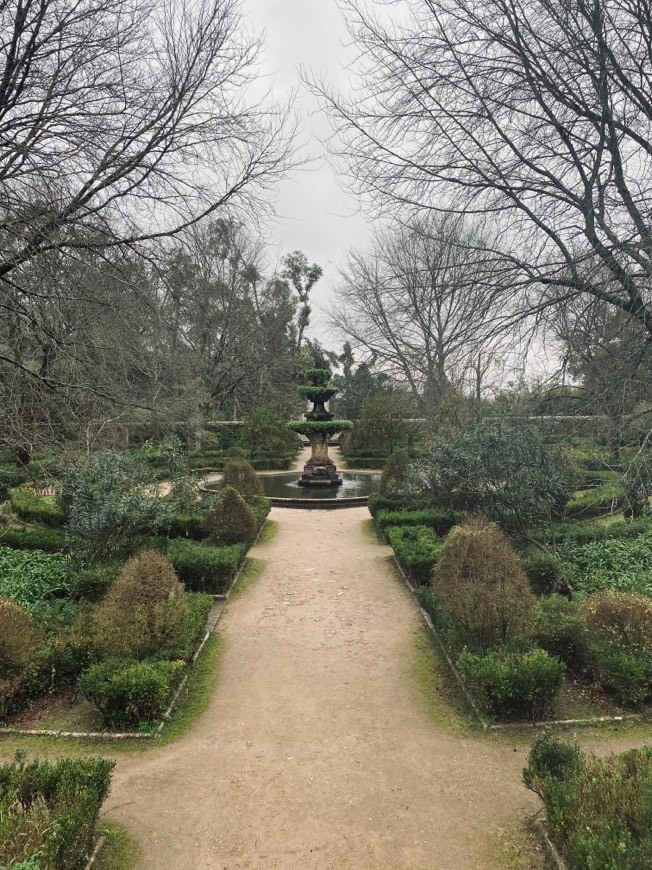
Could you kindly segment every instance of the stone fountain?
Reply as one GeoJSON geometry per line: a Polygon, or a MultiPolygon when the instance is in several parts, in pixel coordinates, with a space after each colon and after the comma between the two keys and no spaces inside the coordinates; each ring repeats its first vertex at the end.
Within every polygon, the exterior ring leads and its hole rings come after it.
{"type": "Polygon", "coordinates": [[[338,486],[342,484],[342,479],[339,475],[335,464],[328,454],[329,440],[334,434],[354,428],[352,421],[335,419],[333,414],[326,409],[326,404],[339,390],[328,385],[332,373],[327,369],[312,368],[305,372],[305,376],[308,383],[298,388],[299,395],[313,403],[312,410],[306,413],[303,421],[292,421],[287,425],[291,430],[309,438],[311,449],[311,456],[305,465],[303,474],[298,482],[300,486],[309,487],[338,486]]]}

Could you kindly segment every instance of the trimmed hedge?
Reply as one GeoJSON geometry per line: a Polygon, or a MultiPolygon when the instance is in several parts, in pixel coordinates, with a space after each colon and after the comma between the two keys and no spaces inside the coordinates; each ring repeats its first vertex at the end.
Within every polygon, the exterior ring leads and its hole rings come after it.
{"type": "Polygon", "coordinates": [[[56,528],[22,527],[9,526],[0,531],[0,545],[19,550],[40,550],[51,553],[59,552],[65,549],[67,542],[64,532],[56,528]]]}
{"type": "Polygon", "coordinates": [[[346,468],[350,470],[381,470],[385,468],[389,457],[386,454],[383,458],[368,457],[364,456],[358,457],[352,457],[348,454],[345,458],[346,464],[346,468]]]}
{"type": "Polygon", "coordinates": [[[402,511],[411,511],[425,509],[433,507],[433,502],[431,497],[427,495],[419,495],[402,498],[398,498],[383,496],[377,493],[374,493],[369,496],[368,503],[368,508],[373,518],[381,511],[393,512],[402,511]]]}
{"type": "Polygon", "coordinates": [[[204,514],[196,514],[176,513],[171,516],[166,524],[166,533],[169,538],[186,538],[194,540],[203,540],[207,538],[208,534],[203,526],[204,514]]]}
{"type": "Polygon", "coordinates": [[[11,497],[11,507],[20,518],[30,522],[40,522],[51,527],[60,527],[65,521],[65,513],[59,506],[53,496],[38,496],[33,490],[26,488],[21,488],[12,490],[11,497]]]}
{"type": "Polygon", "coordinates": [[[387,533],[388,540],[395,552],[397,560],[416,585],[429,585],[432,570],[444,543],[429,526],[418,525],[416,526],[392,526],[388,528],[387,533]]]}
{"type": "Polygon", "coordinates": [[[375,516],[375,522],[384,534],[391,526],[426,526],[434,530],[439,535],[445,535],[456,525],[460,524],[466,517],[466,513],[443,508],[426,508],[428,509],[401,511],[379,511],[375,516]]]}
{"type": "Polygon", "coordinates": [[[206,592],[213,594],[221,594],[226,592],[233,582],[246,554],[247,547],[244,543],[223,547],[215,547],[203,543],[180,539],[171,539],[164,548],[165,553],[189,591],[206,592]]]}
{"type": "Polygon", "coordinates": [[[83,870],[95,844],[96,829],[100,808],[109,791],[111,774],[116,762],[98,758],[64,759],[52,762],[36,760],[27,764],[22,760],[0,767],[0,865],[14,867],[19,861],[41,870],[83,870]],[[35,858],[35,863],[29,864],[30,858],[35,858]]]}
{"type": "Polygon", "coordinates": [[[271,500],[268,498],[260,496],[254,496],[254,497],[247,499],[247,501],[254,514],[256,521],[256,525],[257,531],[260,531],[271,509],[271,500]]]}
{"type": "MultiPolygon", "coordinates": [[[[597,522],[582,522],[578,521],[562,523],[555,526],[554,531],[554,539],[556,543],[569,542],[574,542],[578,544],[589,543],[599,540],[622,539],[633,539],[652,531],[652,517],[645,517],[641,518],[615,521],[609,524],[597,522]]],[[[539,529],[531,531],[531,537],[544,543],[552,543],[552,535],[550,529],[539,529]]]]}
{"type": "Polygon", "coordinates": [[[608,483],[590,490],[584,494],[571,498],[566,507],[566,516],[570,518],[589,518],[612,513],[622,506],[624,498],[623,487],[608,483]]]}

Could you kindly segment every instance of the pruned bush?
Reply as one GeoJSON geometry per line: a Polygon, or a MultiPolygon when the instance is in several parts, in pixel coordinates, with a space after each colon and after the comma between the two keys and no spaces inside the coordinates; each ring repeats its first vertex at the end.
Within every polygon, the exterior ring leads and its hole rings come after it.
{"type": "Polygon", "coordinates": [[[135,726],[155,719],[163,712],[173,690],[180,678],[184,665],[183,661],[166,661],[156,660],[132,661],[124,659],[111,658],[92,666],[79,677],[79,690],[100,712],[106,725],[113,727],[135,726]]]}
{"type": "Polygon", "coordinates": [[[376,514],[375,519],[377,525],[385,535],[390,526],[427,526],[434,530],[438,535],[446,535],[454,526],[463,522],[468,517],[466,513],[443,508],[425,508],[409,510],[382,510],[376,514]]]}
{"type": "Polygon", "coordinates": [[[566,588],[567,583],[561,561],[552,553],[533,549],[521,555],[521,561],[533,592],[537,595],[548,595],[566,588]]]}
{"type": "Polygon", "coordinates": [[[20,669],[27,661],[38,639],[38,632],[32,616],[15,602],[5,598],[0,598],[0,675],[5,676],[20,669]]]}
{"type": "Polygon", "coordinates": [[[163,651],[173,643],[186,615],[188,605],[183,588],[169,560],[162,555],[151,551],[143,551],[126,563],[98,609],[95,622],[95,642],[99,651],[114,655],[139,658],[163,651]]]}
{"type": "Polygon", "coordinates": [[[203,543],[180,539],[171,539],[166,548],[166,553],[187,589],[217,594],[226,592],[231,585],[244,558],[247,548],[245,544],[217,547],[203,543]]]}
{"type": "Polygon", "coordinates": [[[231,486],[224,486],[221,491],[219,500],[211,507],[204,520],[204,527],[208,532],[211,542],[217,545],[229,545],[252,540],[256,534],[256,519],[252,510],[235,488],[231,486]]]}
{"type": "Polygon", "coordinates": [[[387,536],[399,563],[416,585],[426,585],[430,583],[431,574],[444,543],[431,528],[424,526],[392,526],[387,529],[387,536]]]}
{"type": "Polygon", "coordinates": [[[517,652],[502,649],[490,651],[484,655],[477,655],[465,649],[458,659],[458,668],[486,712],[499,718],[517,718],[538,721],[544,718],[562,687],[565,671],[563,662],[541,649],[534,649],[524,652],[517,652]]]}
{"type": "Polygon", "coordinates": [[[11,505],[14,512],[21,518],[29,522],[40,522],[48,526],[57,527],[61,526],[65,520],[65,515],[53,496],[38,496],[33,489],[25,488],[20,488],[12,490],[11,497],[11,505]]]}
{"type": "Polygon", "coordinates": [[[238,461],[228,461],[224,467],[222,478],[223,487],[229,486],[234,488],[241,496],[246,497],[263,495],[263,490],[262,483],[251,465],[247,462],[242,460],[238,461]]]}
{"type": "Polygon", "coordinates": [[[524,773],[524,784],[541,797],[545,807],[551,836],[569,870],[636,870],[652,866],[652,827],[650,823],[652,808],[652,748],[647,746],[604,758],[583,755],[576,747],[567,747],[548,735],[543,735],[534,742],[524,773]]]}
{"type": "Polygon", "coordinates": [[[401,496],[406,494],[409,488],[411,468],[412,463],[410,457],[407,452],[401,450],[397,450],[389,456],[381,475],[378,487],[378,493],[382,496],[401,496]]]}
{"type": "Polygon", "coordinates": [[[433,500],[430,495],[418,494],[401,497],[392,497],[382,496],[377,493],[373,493],[369,496],[367,505],[371,514],[374,518],[381,512],[411,511],[425,509],[433,507],[433,500]]]}
{"type": "Polygon", "coordinates": [[[97,834],[96,829],[100,808],[109,791],[111,775],[115,762],[98,758],[24,762],[23,758],[0,768],[0,866],[15,868],[22,867],[26,870],[83,870],[94,847],[97,834]]]}
{"type": "Polygon", "coordinates": [[[432,575],[432,589],[441,606],[464,633],[470,642],[486,649],[497,644],[504,644],[525,633],[531,625],[535,599],[516,553],[501,530],[496,525],[481,518],[472,518],[449,533],[432,575]]]}
{"type": "Polygon", "coordinates": [[[66,547],[67,540],[65,535],[60,529],[48,528],[7,526],[0,533],[0,546],[8,547],[19,550],[40,550],[51,553],[61,551],[66,547]]]}
{"type": "Polygon", "coordinates": [[[558,594],[539,598],[534,609],[535,618],[532,636],[538,645],[552,655],[556,656],[578,672],[586,665],[586,627],[579,615],[577,602],[558,594]]]}
{"type": "Polygon", "coordinates": [[[268,498],[258,496],[250,498],[248,503],[255,516],[256,526],[257,532],[261,529],[271,509],[271,500],[268,498]]]}
{"type": "Polygon", "coordinates": [[[166,532],[168,536],[172,538],[176,537],[187,538],[194,540],[202,540],[207,537],[207,532],[204,527],[204,516],[199,513],[174,513],[168,519],[166,526],[166,532]]]}

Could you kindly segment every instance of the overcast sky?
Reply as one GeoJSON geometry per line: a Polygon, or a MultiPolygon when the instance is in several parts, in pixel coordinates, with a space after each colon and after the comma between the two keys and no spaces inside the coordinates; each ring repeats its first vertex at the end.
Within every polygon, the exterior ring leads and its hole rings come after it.
{"type": "Polygon", "coordinates": [[[318,77],[324,76],[341,90],[347,90],[348,78],[346,67],[354,52],[346,47],[348,35],[335,0],[243,0],[247,16],[257,32],[266,31],[266,45],[261,72],[268,76],[277,97],[281,99],[294,90],[298,90],[297,101],[302,129],[299,137],[306,142],[308,152],[321,158],[310,170],[299,172],[281,185],[277,202],[278,220],[270,226],[268,239],[278,257],[295,250],[302,250],[311,262],[316,262],[324,268],[324,276],[313,292],[314,312],[311,333],[324,341],[328,340],[320,310],[327,304],[336,274],[336,265],[341,262],[348,247],[363,245],[368,236],[368,223],[358,210],[357,202],[339,188],[336,177],[325,158],[324,142],[330,132],[330,126],[314,98],[300,83],[300,68],[311,71],[318,77]]]}

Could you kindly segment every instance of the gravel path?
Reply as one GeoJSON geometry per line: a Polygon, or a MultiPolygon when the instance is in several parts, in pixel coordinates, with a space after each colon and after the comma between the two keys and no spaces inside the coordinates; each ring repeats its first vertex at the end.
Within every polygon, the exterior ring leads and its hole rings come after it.
{"type": "Polygon", "coordinates": [[[279,530],[273,541],[252,553],[267,563],[260,579],[229,604],[219,628],[226,645],[218,687],[208,711],[179,743],[118,760],[106,818],[125,826],[142,848],[142,868],[229,868],[389,868],[446,870],[494,867],[505,834],[537,808],[537,801],[520,784],[525,752],[482,737],[461,738],[432,722],[413,674],[415,638],[422,628],[413,602],[391,569],[390,551],[364,532],[365,508],[332,511],[273,509],[279,530]]]}

